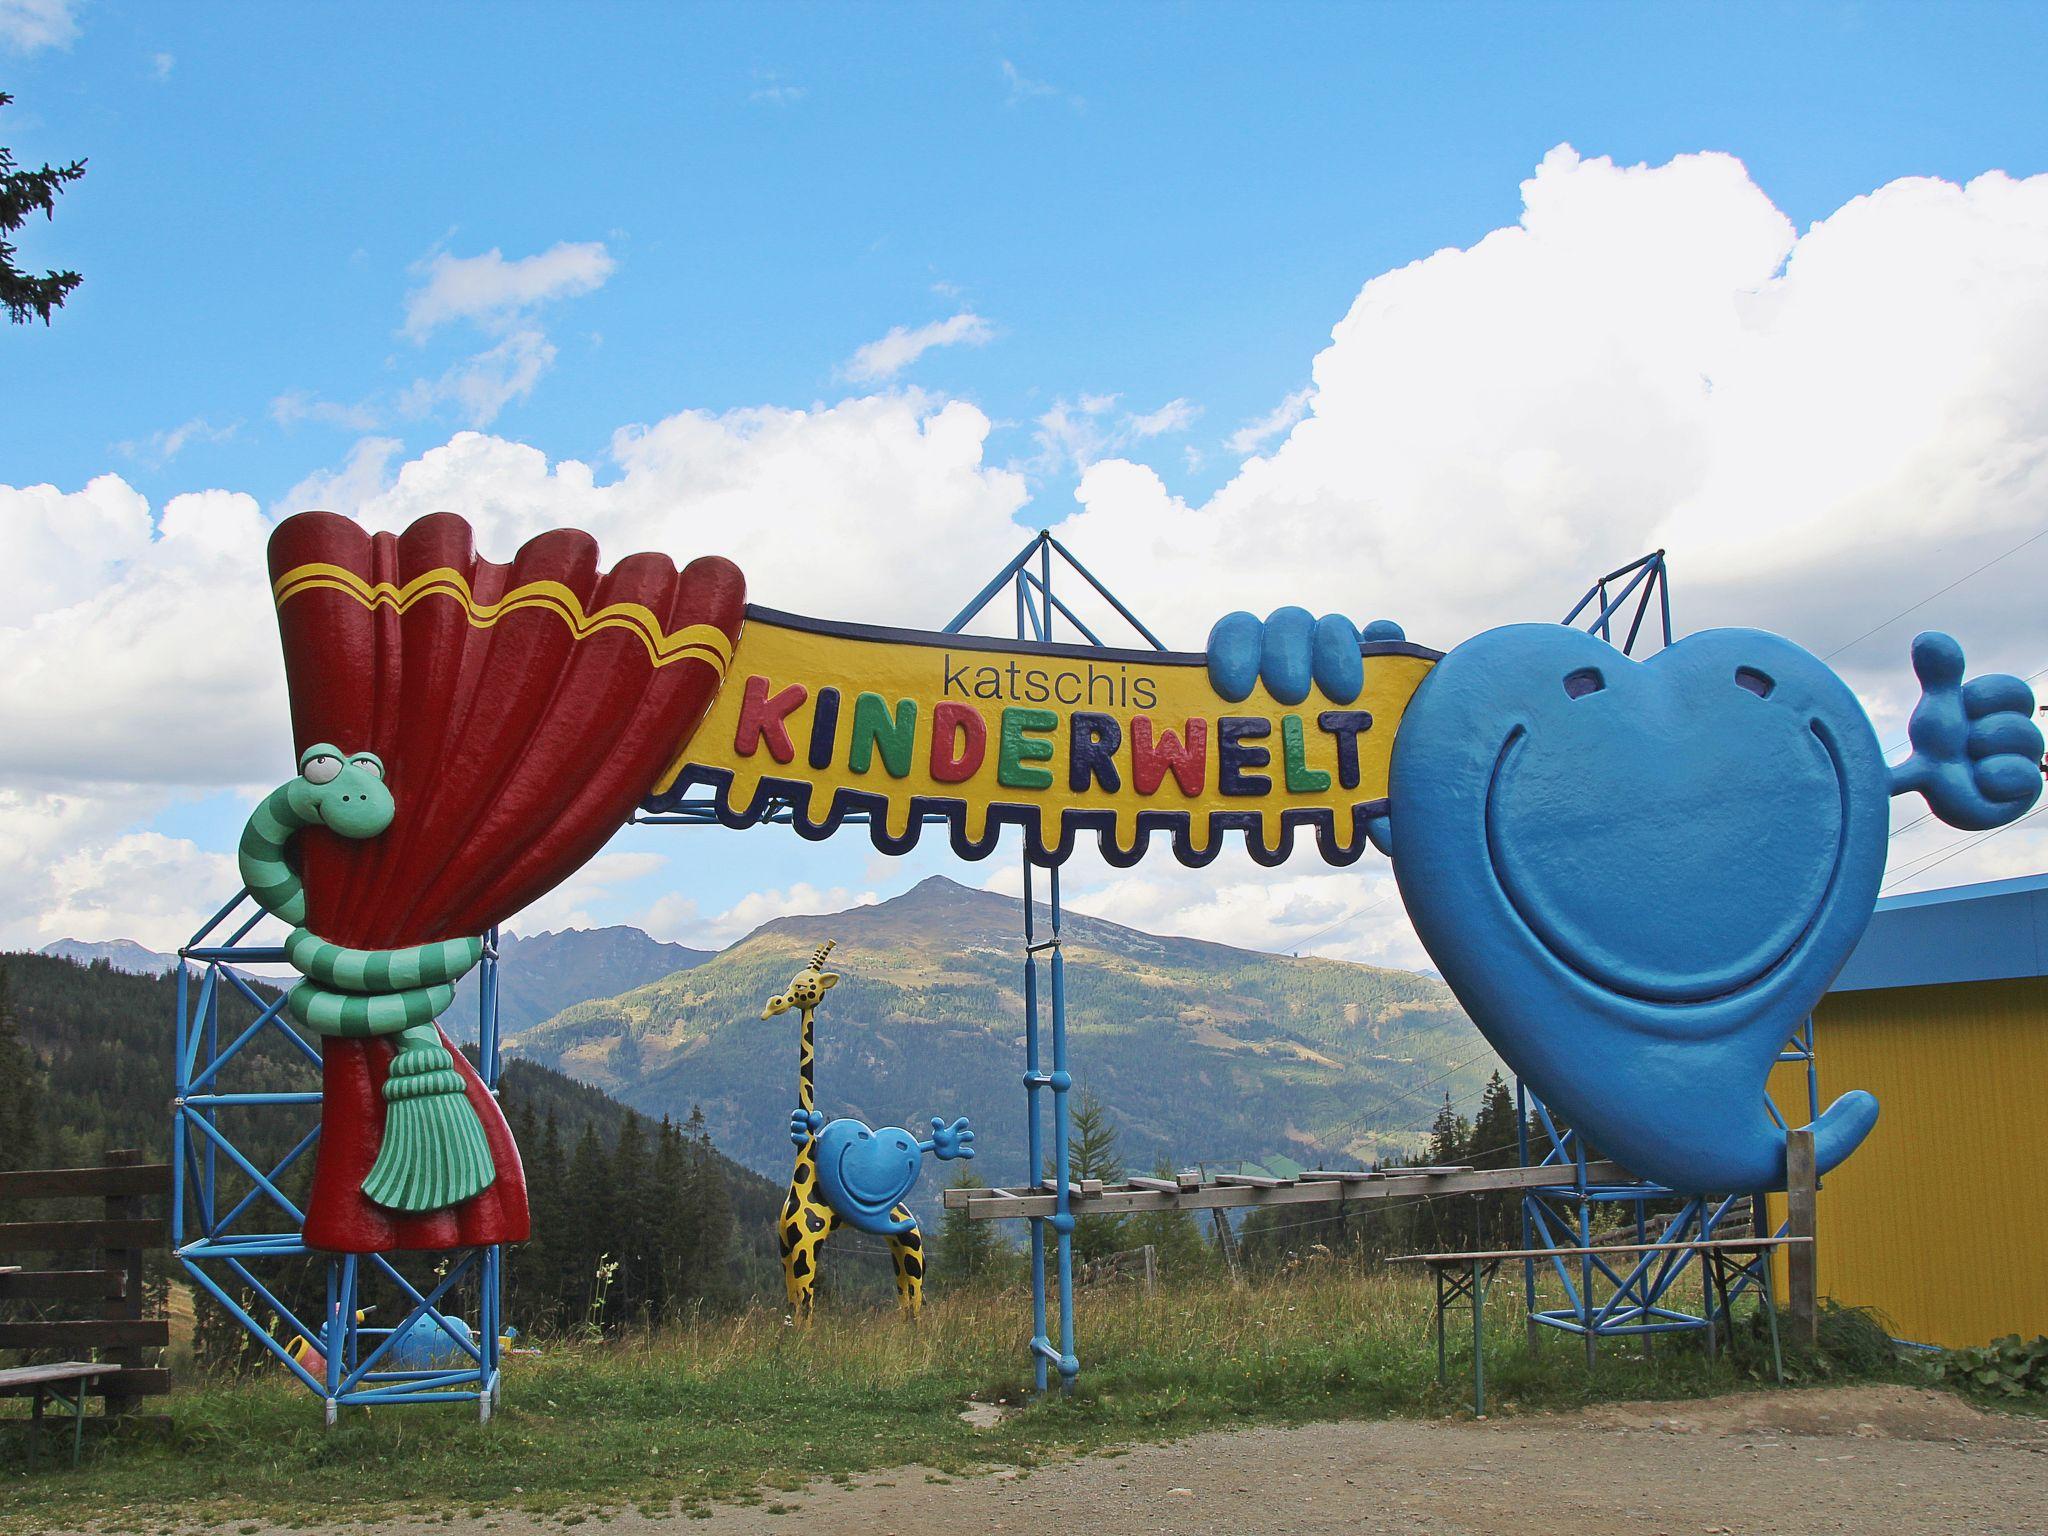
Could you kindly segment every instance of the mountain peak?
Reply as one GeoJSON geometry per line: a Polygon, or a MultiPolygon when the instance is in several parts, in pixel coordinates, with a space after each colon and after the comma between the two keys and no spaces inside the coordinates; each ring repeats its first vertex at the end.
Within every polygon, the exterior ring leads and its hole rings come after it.
{"type": "Polygon", "coordinates": [[[39,953],[87,966],[103,960],[115,971],[139,975],[160,975],[174,971],[179,963],[175,955],[154,951],[132,939],[120,938],[102,941],[88,941],[65,937],[44,946],[39,953]]]}

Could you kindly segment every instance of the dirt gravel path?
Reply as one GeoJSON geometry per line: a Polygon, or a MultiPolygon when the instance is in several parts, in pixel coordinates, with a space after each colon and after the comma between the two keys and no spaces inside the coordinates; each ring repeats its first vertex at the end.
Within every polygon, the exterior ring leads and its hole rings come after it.
{"type": "Polygon", "coordinates": [[[2048,1532],[2048,1426],[1979,1412],[1948,1395],[1889,1388],[1754,1394],[1701,1402],[1603,1407],[1581,1413],[1485,1422],[1370,1421],[1200,1435],[1183,1443],[940,1484],[915,1469],[882,1475],[848,1489],[823,1487],[764,1506],[722,1509],[690,1527],[714,1536],[793,1531],[919,1536],[929,1532],[1136,1536],[1254,1532],[1283,1536],[1371,1536],[1393,1532],[1448,1536],[1731,1536],[1907,1535],[2042,1536],[2048,1532]]]}
{"type": "MultiPolygon", "coordinates": [[[[846,1488],[828,1484],[691,1517],[621,1512],[577,1524],[609,1536],[792,1536],[972,1536],[986,1532],[1036,1536],[1238,1536],[1372,1536],[1392,1532],[1447,1536],[1901,1536],[2041,1536],[2048,1531],[2048,1424],[1981,1412],[1945,1394],[1889,1387],[1746,1394],[1697,1402],[1604,1406],[1576,1413],[1480,1422],[1369,1421],[1202,1434],[1180,1443],[1084,1457],[1024,1472],[1004,1469],[955,1480],[912,1467],[871,1475],[846,1488]]],[[[341,1527],[351,1535],[561,1536],[560,1519],[511,1513],[425,1524],[341,1527]]]]}

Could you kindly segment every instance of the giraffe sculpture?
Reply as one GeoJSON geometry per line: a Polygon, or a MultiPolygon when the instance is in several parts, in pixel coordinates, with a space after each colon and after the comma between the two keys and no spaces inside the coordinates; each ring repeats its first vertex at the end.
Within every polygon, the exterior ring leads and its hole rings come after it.
{"type": "Polygon", "coordinates": [[[920,1310],[924,1263],[921,1234],[917,1222],[902,1201],[917,1180],[924,1152],[943,1158],[972,1157],[974,1134],[964,1116],[949,1124],[934,1117],[930,1139],[918,1141],[902,1128],[873,1129],[853,1118],[827,1121],[814,1105],[814,1012],[840,977],[822,968],[836,941],[828,940],[815,951],[808,965],[763,1007],[763,1020],[797,1009],[801,1020],[797,1107],[791,1114],[790,1132],[798,1153],[778,1224],[778,1238],[788,1300],[793,1314],[800,1322],[811,1317],[821,1251],[828,1236],[843,1223],[885,1238],[891,1251],[900,1305],[912,1317],[920,1310]]]}

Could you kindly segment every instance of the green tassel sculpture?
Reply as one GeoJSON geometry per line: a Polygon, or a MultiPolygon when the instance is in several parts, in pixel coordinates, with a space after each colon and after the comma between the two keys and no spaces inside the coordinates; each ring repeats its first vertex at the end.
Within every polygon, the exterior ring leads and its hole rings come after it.
{"type": "Polygon", "coordinates": [[[383,1090],[386,1107],[385,1132],[379,1154],[361,1189],[373,1203],[395,1210],[413,1212],[441,1209],[471,1197],[493,1182],[496,1172],[484,1134],[452,1059],[433,1023],[404,1029],[383,1090]]]}

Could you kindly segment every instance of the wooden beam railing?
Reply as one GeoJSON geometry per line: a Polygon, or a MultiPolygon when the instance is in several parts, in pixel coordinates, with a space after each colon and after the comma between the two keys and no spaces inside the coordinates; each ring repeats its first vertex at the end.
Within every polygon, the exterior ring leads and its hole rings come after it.
{"type": "MultiPolygon", "coordinates": [[[[1511,1191],[1573,1184],[1577,1170],[1569,1164],[1507,1169],[1399,1170],[1308,1172],[1293,1180],[1227,1174],[1193,1184],[1155,1179],[1132,1180],[1121,1186],[1089,1190],[1077,1187],[1068,1199],[1074,1215],[1256,1207],[1279,1204],[1378,1202],[1410,1198],[1511,1191]]],[[[1041,1187],[1017,1188],[948,1188],[942,1196],[947,1210],[963,1210],[970,1220],[999,1220],[1051,1216],[1057,1207],[1053,1193],[1041,1187]]],[[[1594,1184],[1627,1183],[1634,1177],[1617,1163],[1597,1162],[1586,1165],[1587,1181],[1594,1184]]]]}

